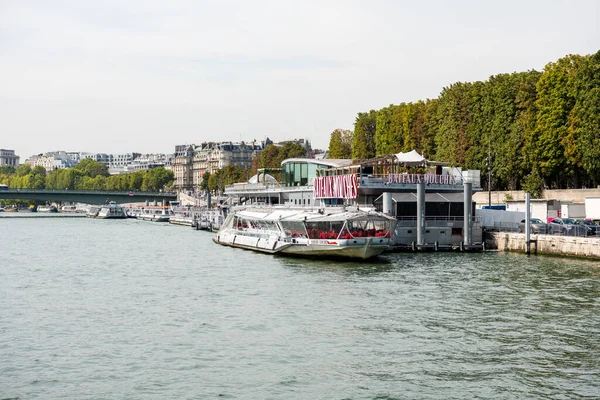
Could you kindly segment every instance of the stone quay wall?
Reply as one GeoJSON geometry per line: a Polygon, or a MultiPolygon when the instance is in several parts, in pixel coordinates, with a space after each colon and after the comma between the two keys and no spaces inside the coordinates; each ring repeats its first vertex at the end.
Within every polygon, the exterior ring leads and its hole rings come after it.
{"type": "MultiPolygon", "coordinates": [[[[600,260],[600,237],[589,237],[591,238],[547,235],[530,235],[531,242],[530,249],[531,254],[546,254],[581,257],[592,258],[600,260]]],[[[485,238],[486,248],[518,252],[525,252],[526,248],[525,239],[525,234],[521,233],[497,232],[486,232],[484,235],[485,238]]]]}

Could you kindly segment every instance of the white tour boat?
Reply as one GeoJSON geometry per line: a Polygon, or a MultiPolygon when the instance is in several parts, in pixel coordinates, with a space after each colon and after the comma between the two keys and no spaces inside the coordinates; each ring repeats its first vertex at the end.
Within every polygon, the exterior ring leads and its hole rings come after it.
{"type": "Polygon", "coordinates": [[[158,208],[142,208],[141,212],[135,217],[140,220],[155,222],[169,222],[170,218],[171,218],[171,214],[170,210],[166,207],[162,207],[158,208]]]}
{"type": "Polygon", "coordinates": [[[91,218],[106,219],[117,219],[126,218],[126,214],[122,207],[114,202],[109,202],[111,203],[100,205],[92,205],[87,213],[87,217],[91,218]]]}
{"type": "Polygon", "coordinates": [[[338,258],[368,259],[379,254],[388,249],[396,223],[396,219],[374,211],[367,211],[354,207],[326,207],[317,209],[281,207],[242,207],[231,211],[213,241],[219,244],[269,253],[273,253],[302,256],[312,256],[338,258]]]}

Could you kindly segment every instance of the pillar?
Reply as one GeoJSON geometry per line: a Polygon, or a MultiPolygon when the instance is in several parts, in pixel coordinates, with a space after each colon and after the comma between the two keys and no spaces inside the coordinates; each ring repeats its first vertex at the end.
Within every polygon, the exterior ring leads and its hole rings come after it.
{"type": "Polygon", "coordinates": [[[417,245],[425,245],[425,183],[420,181],[417,185],[417,245]]]}
{"type": "Polygon", "coordinates": [[[525,238],[526,254],[530,255],[530,194],[526,192],[525,197],[526,206],[525,217],[525,238]]]}
{"type": "Polygon", "coordinates": [[[463,237],[463,241],[466,246],[472,245],[472,235],[471,231],[472,225],[472,183],[465,182],[463,185],[464,187],[464,212],[463,237]]]}
{"type": "Polygon", "coordinates": [[[393,216],[394,215],[393,208],[392,193],[390,192],[384,192],[382,196],[383,196],[383,213],[389,216],[393,216]]]}

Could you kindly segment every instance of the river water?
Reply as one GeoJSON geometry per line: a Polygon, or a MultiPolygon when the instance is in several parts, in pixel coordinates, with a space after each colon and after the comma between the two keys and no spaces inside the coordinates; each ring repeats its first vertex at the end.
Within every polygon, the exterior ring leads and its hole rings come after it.
{"type": "Polygon", "coordinates": [[[86,219],[1,219],[0,224],[0,399],[446,399],[494,398],[505,399],[535,399],[600,398],[600,263],[573,259],[534,257],[503,253],[461,254],[457,253],[387,254],[368,262],[313,261],[259,254],[212,244],[210,234],[183,227],[132,220],[109,221],[86,219]]]}

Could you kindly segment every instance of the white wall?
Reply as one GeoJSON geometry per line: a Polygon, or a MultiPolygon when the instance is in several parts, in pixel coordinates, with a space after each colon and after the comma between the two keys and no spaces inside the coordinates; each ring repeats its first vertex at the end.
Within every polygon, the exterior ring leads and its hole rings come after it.
{"type": "Polygon", "coordinates": [[[566,218],[585,218],[586,214],[585,209],[585,204],[566,203],[561,205],[561,217],[566,218]]]}
{"type": "Polygon", "coordinates": [[[484,227],[491,227],[496,226],[500,223],[508,223],[512,224],[516,223],[518,224],[521,220],[525,219],[525,213],[521,211],[510,211],[487,209],[476,209],[475,216],[482,218],[482,223],[484,227]]]}
{"type": "Polygon", "coordinates": [[[585,201],[585,208],[586,218],[597,220],[600,220],[600,198],[586,198],[585,201]]]}

